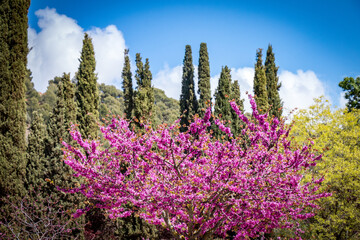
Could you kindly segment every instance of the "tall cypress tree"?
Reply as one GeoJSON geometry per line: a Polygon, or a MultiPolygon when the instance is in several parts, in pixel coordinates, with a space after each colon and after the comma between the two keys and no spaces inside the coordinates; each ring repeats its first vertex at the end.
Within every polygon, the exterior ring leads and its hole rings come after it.
{"type": "MultiPolygon", "coordinates": [[[[240,87],[237,79],[232,83],[231,88],[231,100],[234,100],[235,102],[238,106],[242,113],[243,111],[244,113],[244,99],[241,99],[241,96],[240,87]]],[[[243,123],[239,118],[235,112],[231,108],[231,114],[232,118],[231,125],[232,132],[235,136],[239,135],[243,127],[243,123]]]]}
{"type": "Polygon", "coordinates": [[[140,54],[138,52],[136,55],[136,62],[137,68],[135,77],[137,82],[137,90],[135,94],[134,101],[134,113],[136,118],[141,121],[151,121],[153,117],[154,113],[154,92],[151,81],[152,81],[152,74],[151,74],[149,61],[147,58],[144,65],[143,65],[140,54]]]}
{"type": "Polygon", "coordinates": [[[45,179],[46,175],[46,170],[47,160],[45,156],[45,145],[47,136],[46,127],[42,115],[41,115],[37,111],[33,112],[33,116],[30,127],[30,132],[28,137],[27,154],[26,180],[25,187],[30,191],[31,187],[38,191],[46,185],[45,179]]]}
{"type": "Polygon", "coordinates": [[[99,95],[97,85],[97,77],[95,73],[95,68],[96,66],[94,48],[92,42],[92,40],[87,33],[85,33],[81,55],[80,60],[80,65],[78,71],[76,75],[77,83],[76,100],[78,104],[77,122],[79,125],[79,129],[83,137],[89,137],[93,139],[97,137],[97,130],[98,128],[97,123],[99,116],[98,110],[99,102],[99,95]]]}
{"type": "Polygon", "coordinates": [[[190,45],[186,45],[185,56],[183,62],[182,88],[180,99],[180,113],[182,116],[180,122],[181,126],[180,131],[186,131],[189,124],[192,120],[193,116],[198,112],[198,105],[195,93],[194,76],[194,67],[192,61],[192,53],[190,45]]]}
{"type": "Polygon", "coordinates": [[[215,94],[215,105],[214,112],[215,116],[219,117],[223,120],[228,121],[232,121],[231,108],[229,101],[231,96],[232,81],[230,72],[232,71],[226,66],[222,68],[217,88],[215,94]]]}
{"type": "MultiPolygon", "coordinates": [[[[70,123],[71,118],[76,118],[66,113],[70,109],[69,106],[72,98],[65,99],[69,95],[70,84],[65,90],[64,84],[68,84],[67,80],[68,74],[64,74],[64,76],[57,85],[58,89],[57,90],[56,104],[50,117],[48,127],[48,136],[46,142],[46,149],[45,153],[48,159],[47,165],[45,166],[47,170],[46,177],[51,180],[51,185],[47,186],[46,191],[52,195],[53,199],[56,199],[62,207],[64,211],[66,211],[70,214],[62,214],[59,218],[64,223],[68,221],[71,217],[70,213],[74,213],[75,209],[82,207],[83,197],[79,194],[65,194],[57,189],[56,186],[65,189],[69,189],[79,184],[79,180],[73,177],[73,170],[62,161],[63,154],[62,147],[62,141],[69,137],[68,131],[66,128],[70,123]],[[64,118],[68,115],[69,119],[64,118]]],[[[74,236],[82,238],[83,236],[80,229],[80,231],[73,232],[74,236]]],[[[84,222],[84,218],[80,218],[77,222],[84,222]]],[[[78,227],[74,223],[70,223],[71,227],[78,227]]]]}
{"type": "Polygon", "coordinates": [[[201,43],[200,46],[199,55],[198,76],[198,85],[199,103],[198,101],[199,107],[199,113],[200,117],[203,117],[205,110],[208,106],[207,104],[211,101],[210,77],[210,73],[209,58],[206,43],[201,43]]]}
{"type": "Polygon", "coordinates": [[[65,127],[65,132],[64,141],[68,142],[68,143],[72,141],[72,139],[69,133],[70,127],[71,129],[71,124],[75,124],[76,122],[76,112],[75,91],[75,87],[73,83],[71,82],[70,77],[70,73],[66,74],[67,73],[64,73],[61,79],[61,80],[63,87],[64,107],[65,107],[64,111],[65,127]]]}
{"type": "Polygon", "coordinates": [[[256,56],[255,72],[254,81],[254,86],[253,90],[254,90],[255,99],[257,106],[258,109],[260,113],[265,113],[268,109],[269,106],[268,101],[267,87],[265,71],[262,61],[262,50],[260,47],[257,51],[256,56]]]}
{"type": "Polygon", "coordinates": [[[26,148],[25,141],[25,126],[26,116],[25,93],[25,85],[27,58],[28,51],[27,42],[28,19],[27,17],[30,0],[2,0],[0,3],[0,197],[6,196],[7,194],[16,195],[24,193],[23,181],[25,176],[25,168],[26,164],[25,157],[26,148]]]}
{"type": "Polygon", "coordinates": [[[47,176],[51,179],[54,174],[52,171],[58,172],[52,168],[56,168],[57,162],[61,160],[63,153],[61,149],[63,144],[61,144],[63,140],[66,135],[65,118],[65,109],[64,94],[64,90],[63,83],[59,81],[58,85],[56,104],[50,117],[49,122],[47,127],[48,131],[48,137],[46,149],[46,153],[49,158],[52,159],[49,163],[50,165],[46,167],[51,173],[47,176]],[[55,163],[51,163],[52,160],[55,163]]]}
{"type": "Polygon", "coordinates": [[[128,55],[129,51],[128,49],[125,49],[124,60],[124,65],[122,73],[123,82],[122,85],[124,96],[125,114],[126,118],[131,119],[133,115],[134,101],[134,96],[132,82],[132,75],[130,67],[130,60],[128,55]]]}
{"type": "Polygon", "coordinates": [[[275,57],[272,49],[272,45],[270,43],[267,50],[267,53],[265,63],[265,70],[267,86],[268,100],[269,105],[271,105],[271,108],[269,112],[270,116],[274,116],[278,118],[280,118],[282,114],[282,108],[283,104],[280,98],[279,91],[281,84],[277,75],[278,68],[275,64],[275,57]]]}

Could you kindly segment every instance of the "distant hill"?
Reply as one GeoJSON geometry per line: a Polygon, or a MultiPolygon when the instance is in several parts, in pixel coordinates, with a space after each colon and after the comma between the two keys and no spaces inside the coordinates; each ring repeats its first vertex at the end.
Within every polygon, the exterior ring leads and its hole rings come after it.
{"type": "MultiPolygon", "coordinates": [[[[47,122],[56,102],[56,95],[57,85],[60,79],[57,77],[50,81],[46,92],[42,94],[36,91],[32,82],[31,81],[31,77],[29,76],[26,82],[26,90],[28,120],[26,121],[29,123],[32,117],[32,112],[36,110],[42,113],[45,120],[47,122]]],[[[99,118],[100,122],[103,118],[107,119],[113,115],[123,117],[124,115],[124,107],[123,92],[114,86],[103,84],[98,84],[100,101],[99,112],[99,118]]],[[[179,101],[166,96],[164,91],[154,87],[155,101],[155,113],[154,120],[155,126],[164,123],[172,123],[179,118],[179,101]]]]}

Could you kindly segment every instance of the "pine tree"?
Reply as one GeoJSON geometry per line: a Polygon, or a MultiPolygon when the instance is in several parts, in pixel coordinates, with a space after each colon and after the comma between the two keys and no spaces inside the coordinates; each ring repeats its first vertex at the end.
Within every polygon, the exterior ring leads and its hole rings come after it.
{"type": "MultiPolygon", "coordinates": [[[[235,80],[233,84],[232,82],[231,89],[231,100],[234,100],[237,105],[241,111],[242,112],[244,112],[244,99],[241,99],[241,95],[240,88],[238,81],[239,80],[235,80]]],[[[236,136],[238,136],[240,134],[243,127],[243,123],[239,118],[235,112],[231,108],[231,117],[232,115],[231,125],[232,133],[236,136]]]]}
{"type": "Polygon", "coordinates": [[[268,110],[269,106],[268,101],[268,96],[266,86],[267,86],[266,82],[266,78],[265,71],[262,61],[262,50],[261,48],[257,50],[257,54],[255,68],[254,87],[254,91],[255,99],[258,109],[260,113],[264,113],[268,110]]]}
{"type": "Polygon", "coordinates": [[[94,49],[93,47],[92,40],[85,32],[80,60],[80,65],[78,71],[76,75],[77,83],[76,100],[78,104],[77,122],[82,136],[86,138],[89,137],[93,139],[97,137],[97,130],[98,128],[97,123],[99,116],[98,110],[99,102],[99,95],[97,85],[97,77],[95,73],[95,68],[96,66],[94,49]]]}
{"type": "Polygon", "coordinates": [[[204,114],[209,102],[211,101],[210,77],[210,73],[209,58],[206,43],[201,43],[200,46],[199,56],[198,75],[198,85],[199,103],[198,101],[199,107],[199,114],[202,118],[204,114]]]}
{"type": "Polygon", "coordinates": [[[0,198],[9,194],[14,196],[25,194],[23,182],[25,175],[26,158],[25,154],[26,150],[25,137],[26,106],[25,101],[25,85],[27,58],[28,51],[27,42],[28,18],[27,16],[30,0],[2,0],[0,3],[0,198]]]}
{"type": "Polygon", "coordinates": [[[279,91],[281,84],[277,75],[278,68],[275,64],[275,57],[272,49],[272,45],[269,44],[267,51],[267,54],[265,62],[265,70],[267,86],[268,100],[269,105],[271,105],[270,111],[269,112],[270,116],[274,116],[278,118],[280,118],[282,114],[282,108],[283,104],[280,98],[279,91]]]}
{"type": "Polygon", "coordinates": [[[136,55],[136,62],[137,68],[135,77],[137,82],[137,90],[135,94],[134,103],[134,109],[135,117],[140,121],[152,121],[153,116],[153,112],[155,108],[154,105],[154,92],[153,88],[151,84],[152,76],[150,69],[149,61],[147,58],[144,65],[143,65],[140,54],[138,52],[136,55]]]}
{"type": "Polygon", "coordinates": [[[181,127],[180,131],[186,131],[189,124],[192,120],[193,116],[198,112],[198,105],[195,93],[194,76],[194,67],[192,61],[192,53],[190,45],[186,45],[185,56],[183,62],[182,88],[180,99],[180,113],[182,116],[180,121],[181,127]]]}
{"type": "Polygon", "coordinates": [[[229,102],[231,95],[232,97],[231,90],[232,86],[231,73],[230,75],[231,70],[226,66],[222,68],[217,88],[215,94],[215,102],[214,113],[216,117],[220,117],[223,120],[227,121],[231,121],[232,120],[231,107],[229,102]]]}
{"type": "Polygon", "coordinates": [[[71,82],[70,77],[70,73],[66,74],[65,72],[62,77],[61,80],[63,87],[64,107],[65,132],[65,135],[63,140],[68,143],[69,143],[73,140],[72,139],[69,133],[71,126],[71,125],[76,123],[76,112],[75,91],[75,87],[73,83],[71,82]]]}
{"type": "Polygon", "coordinates": [[[46,185],[45,179],[46,175],[46,170],[47,160],[45,156],[45,145],[47,136],[46,127],[43,120],[42,115],[35,111],[33,114],[33,118],[31,122],[30,128],[30,132],[28,137],[27,154],[26,180],[25,185],[27,190],[31,190],[32,187],[36,191],[38,191],[46,185]]]}
{"type": "Polygon", "coordinates": [[[123,82],[122,86],[124,95],[125,115],[127,119],[131,119],[133,115],[134,103],[134,96],[132,82],[132,75],[130,67],[130,60],[128,54],[129,50],[125,48],[125,54],[124,65],[122,73],[123,82]]]}

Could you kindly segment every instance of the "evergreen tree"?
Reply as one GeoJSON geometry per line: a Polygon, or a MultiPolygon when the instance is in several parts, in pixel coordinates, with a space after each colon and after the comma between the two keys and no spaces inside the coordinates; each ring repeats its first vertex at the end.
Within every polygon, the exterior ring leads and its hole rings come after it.
{"type": "Polygon", "coordinates": [[[40,95],[36,90],[34,87],[34,83],[32,81],[31,72],[28,68],[27,70],[27,75],[25,79],[25,87],[26,105],[27,119],[26,123],[30,125],[32,121],[33,117],[33,113],[35,113],[37,111],[39,114],[40,106],[40,99],[41,99],[40,95]]]}
{"type": "Polygon", "coordinates": [[[122,73],[123,82],[122,86],[124,95],[125,115],[127,119],[131,119],[133,115],[134,101],[134,96],[132,82],[132,75],[130,67],[130,60],[128,54],[129,50],[125,48],[125,54],[124,65],[122,73]]]}
{"type": "Polygon", "coordinates": [[[254,91],[255,99],[258,109],[260,113],[264,113],[268,110],[269,106],[268,101],[268,96],[266,86],[267,88],[265,70],[262,61],[262,50],[261,48],[257,50],[257,54],[255,68],[254,87],[254,91]]]}
{"type": "Polygon", "coordinates": [[[54,175],[53,171],[57,172],[59,170],[55,170],[52,168],[56,168],[57,162],[61,160],[63,154],[61,149],[63,140],[66,135],[65,118],[65,110],[64,93],[64,89],[63,84],[61,81],[58,85],[56,104],[50,117],[49,122],[47,127],[48,131],[48,137],[46,147],[46,154],[51,160],[49,164],[51,164],[46,168],[51,172],[47,175],[50,179],[54,175]],[[52,160],[55,163],[51,163],[52,160]]]}
{"type": "MultiPolygon", "coordinates": [[[[233,84],[232,82],[231,89],[231,100],[234,100],[238,106],[240,111],[244,112],[244,99],[241,99],[241,95],[240,88],[238,81],[239,80],[235,80],[233,84]]],[[[238,136],[241,132],[243,123],[236,113],[231,108],[231,113],[232,119],[231,124],[232,134],[233,132],[234,136],[238,136]]]]}
{"type": "MultiPolygon", "coordinates": [[[[226,66],[222,68],[217,88],[215,94],[215,104],[214,113],[216,117],[220,117],[223,120],[227,121],[231,121],[232,119],[232,110],[229,102],[231,95],[232,97],[231,90],[232,86],[231,73],[230,75],[231,70],[226,66]]],[[[214,128],[217,129],[217,127],[214,128]]]]}
{"type": "Polygon", "coordinates": [[[144,68],[142,60],[140,53],[138,53],[136,54],[136,58],[135,60],[137,69],[136,72],[135,77],[137,85],[137,87],[138,89],[141,85],[142,87],[142,81],[144,77],[143,76],[144,68]]]}
{"type": "Polygon", "coordinates": [[[46,174],[46,170],[47,160],[45,156],[45,145],[47,136],[46,127],[43,120],[42,115],[35,111],[33,114],[33,118],[31,122],[30,128],[30,132],[28,137],[27,154],[26,180],[25,186],[28,191],[32,188],[37,191],[38,191],[46,185],[45,178],[46,174]]]}
{"type": "MultiPolygon", "coordinates": [[[[59,218],[64,222],[68,221],[71,217],[70,213],[74,213],[77,208],[82,207],[82,202],[83,198],[80,193],[76,195],[70,194],[65,194],[56,188],[69,189],[80,184],[79,180],[73,177],[73,170],[62,161],[63,154],[62,147],[63,147],[62,143],[66,138],[70,138],[66,126],[68,126],[71,118],[75,119],[75,116],[65,112],[67,112],[73,104],[70,104],[71,97],[66,100],[65,97],[71,96],[71,86],[68,81],[68,74],[64,74],[64,76],[57,85],[58,86],[56,104],[50,117],[48,128],[48,137],[46,141],[46,148],[45,153],[49,160],[47,165],[45,166],[47,170],[46,177],[50,180],[51,184],[45,189],[55,199],[59,201],[59,203],[68,214],[62,214],[59,218]],[[67,85],[67,92],[65,95],[65,89],[64,84],[67,85]],[[70,118],[66,120],[65,115],[70,118]]],[[[83,233],[78,231],[73,233],[75,237],[83,238],[83,233]]],[[[84,217],[78,221],[84,223],[84,217]]],[[[76,227],[75,225],[71,225],[72,227],[76,227]]]]}
{"type": "Polygon", "coordinates": [[[279,83],[279,78],[277,75],[278,68],[275,64],[275,57],[272,49],[272,45],[269,44],[267,51],[267,53],[265,63],[265,69],[267,88],[268,98],[268,102],[271,107],[269,112],[270,116],[274,116],[278,118],[280,118],[282,114],[282,108],[283,104],[280,98],[279,92],[280,86],[281,88],[281,83],[279,83]]]}
{"type": "Polygon", "coordinates": [[[94,48],[93,49],[92,39],[85,32],[80,60],[80,65],[78,71],[76,75],[77,83],[76,100],[78,104],[77,122],[79,126],[80,131],[83,137],[89,137],[93,139],[97,137],[97,121],[99,117],[98,109],[99,103],[99,95],[97,85],[97,77],[95,73],[95,68],[96,66],[94,48]]]}
{"type": "Polygon", "coordinates": [[[180,113],[182,116],[180,121],[181,127],[181,131],[186,131],[189,124],[192,120],[193,116],[198,112],[198,105],[195,93],[194,76],[194,67],[192,61],[192,53],[190,45],[186,45],[185,56],[183,62],[182,88],[180,99],[180,113]]]}
{"type": "Polygon", "coordinates": [[[76,122],[76,112],[75,91],[75,87],[73,83],[71,82],[70,77],[70,73],[66,74],[67,73],[64,73],[62,79],[61,77],[61,82],[63,86],[64,108],[65,131],[65,135],[63,140],[67,142],[68,143],[72,141],[72,139],[69,133],[71,126],[71,124],[75,124],[76,122]]]}
{"type": "Polygon", "coordinates": [[[201,43],[200,46],[199,56],[198,75],[198,85],[199,103],[198,101],[199,107],[199,113],[200,117],[204,117],[203,116],[208,105],[207,105],[211,100],[210,78],[210,73],[209,58],[206,43],[201,43]]]}
{"type": "Polygon", "coordinates": [[[360,109],[360,76],[355,79],[352,77],[345,77],[344,80],[339,83],[339,88],[340,86],[344,92],[345,90],[345,97],[348,101],[346,104],[347,107],[349,112],[353,111],[355,109],[360,109]]]}
{"type": "Polygon", "coordinates": [[[23,182],[25,175],[25,165],[26,167],[25,154],[26,150],[25,137],[26,106],[25,101],[25,85],[27,58],[28,51],[27,42],[28,18],[27,16],[30,0],[2,0],[0,3],[0,198],[9,194],[14,196],[24,194],[24,189],[23,182]]]}
{"type": "Polygon", "coordinates": [[[153,118],[153,112],[155,108],[154,105],[154,92],[153,88],[151,84],[152,76],[150,69],[149,61],[147,58],[144,65],[143,65],[140,54],[138,52],[136,55],[136,62],[137,68],[135,77],[137,82],[137,90],[135,94],[134,105],[134,113],[136,118],[140,121],[151,121],[153,118]]]}

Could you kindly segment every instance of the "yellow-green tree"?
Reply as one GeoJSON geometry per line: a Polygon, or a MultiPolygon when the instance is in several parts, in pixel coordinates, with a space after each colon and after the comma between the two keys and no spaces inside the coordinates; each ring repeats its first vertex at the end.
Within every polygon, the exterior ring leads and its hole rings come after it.
{"type": "Polygon", "coordinates": [[[306,110],[302,110],[294,116],[295,123],[292,132],[295,142],[300,144],[311,139],[314,143],[314,148],[324,155],[322,159],[313,170],[312,174],[321,175],[325,177],[322,188],[331,192],[333,196],[320,199],[322,209],[317,210],[317,215],[303,223],[306,230],[304,239],[360,239],[360,118],[360,111],[355,109],[351,113],[343,109],[336,110],[332,110],[329,102],[323,98],[315,99],[315,104],[306,110]]]}

